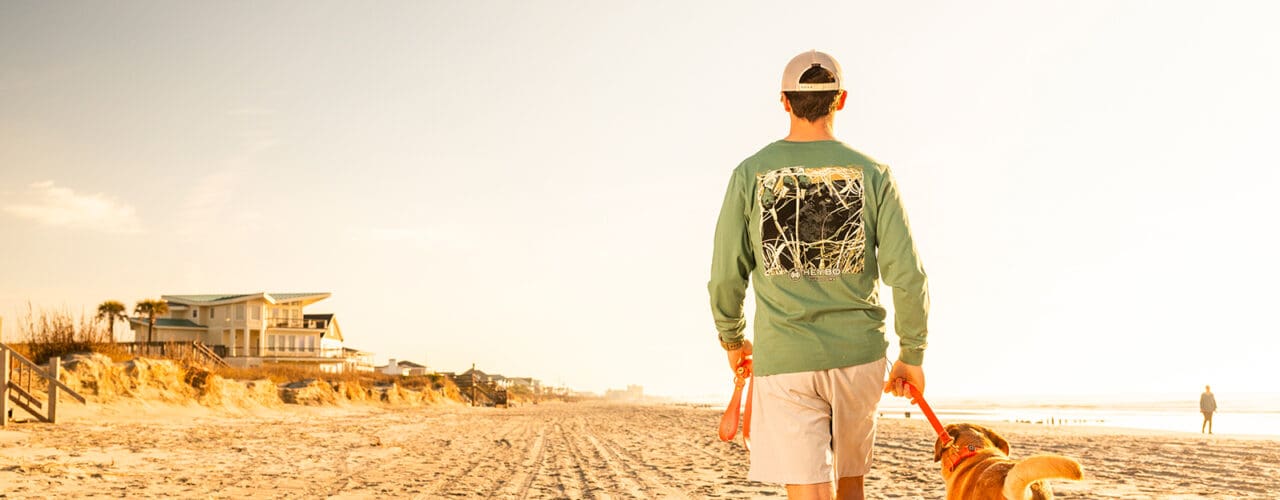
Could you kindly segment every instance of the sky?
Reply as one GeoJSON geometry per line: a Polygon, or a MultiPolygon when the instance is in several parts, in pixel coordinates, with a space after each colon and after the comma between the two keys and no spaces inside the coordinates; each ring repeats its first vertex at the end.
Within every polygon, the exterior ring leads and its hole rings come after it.
{"type": "Polygon", "coordinates": [[[0,21],[0,311],[7,339],[26,306],[92,312],[97,303],[191,293],[332,292],[307,312],[335,312],[349,346],[451,372],[471,367],[595,392],[640,383],[650,395],[725,398],[733,387],[709,312],[707,293],[713,228],[730,172],[744,158],[788,132],[777,91],[783,66],[796,53],[815,48],[834,55],[843,67],[849,104],[836,117],[836,136],[894,169],[929,280],[932,306],[925,366],[929,393],[937,398],[1181,393],[1192,399],[1205,383],[1221,393],[1276,395],[1280,330],[1270,316],[1280,271],[1271,221],[1280,212],[1274,143],[1280,130],[1280,35],[1271,24],[1279,9],[1268,2],[844,2],[807,4],[606,0],[525,2],[1,2],[0,21]]]}

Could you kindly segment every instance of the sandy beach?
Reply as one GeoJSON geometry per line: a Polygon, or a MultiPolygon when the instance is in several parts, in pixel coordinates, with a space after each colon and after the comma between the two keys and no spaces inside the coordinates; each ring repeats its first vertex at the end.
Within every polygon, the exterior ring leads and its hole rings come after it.
{"type": "MultiPolygon", "coordinates": [[[[548,403],[505,409],[466,407],[454,404],[402,408],[371,404],[318,407],[283,406],[225,410],[196,406],[122,402],[78,407],[59,425],[15,424],[0,433],[0,496],[11,498],[51,497],[312,498],[759,498],[784,496],[780,487],[745,481],[748,457],[739,443],[722,443],[715,437],[718,409],[675,405],[649,406],[584,403],[548,403]]],[[[1042,451],[1077,457],[1085,466],[1086,481],[1054,483],[1060,498],[1272,498],[1280,489],[1280,452],[1277,441],[1095,428],[991,424],[1011,441],[1015,458],[1042,451]]],[[[924,421],[882,420],[876,451],[876,466],[868,478],[869,498],[941,498],[945,491],[935,463],[931,462],[932,438],[924,421]]]]}

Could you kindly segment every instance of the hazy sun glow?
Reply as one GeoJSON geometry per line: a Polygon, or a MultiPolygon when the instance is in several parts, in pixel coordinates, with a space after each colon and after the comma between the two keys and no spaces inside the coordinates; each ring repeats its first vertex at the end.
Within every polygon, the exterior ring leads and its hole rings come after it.
{"type": "Polygon", "coordinates": [[[730,169],[786,130],[776,91],[782,66],[796,52],[818,47],[841,60],[851,98],[835,125],[838,137],[895,169],[930,281],[933,307],[926,365],[931,394],[946,396],[1183,392],[1192,400],[1207,382],[1223,393],[1276,393],[1278,331],[1270,315],[1279,271],[1271,219],[1280,209],[1273,143],[1280,134],[1280,36],[1273,28],[1277,8],[1266,2],[986,2],[805,6],[831,20],[826,27],[784,21],[776,5],[742,3],[470,2],[202,4],[6,2],[0,6],[0,305],[7,335],[25,302],[79,311],[111,298],[128,303],[162,294],[316,290],[334,293],[316,309],[339,314],[348,343],[384,358],[410,359],[449,372],[470,367],[595,391],[641,383],[648,393],[687,397],[728,394],[731,378],[717,342],[706,298],[713,226],[730,169]]]}

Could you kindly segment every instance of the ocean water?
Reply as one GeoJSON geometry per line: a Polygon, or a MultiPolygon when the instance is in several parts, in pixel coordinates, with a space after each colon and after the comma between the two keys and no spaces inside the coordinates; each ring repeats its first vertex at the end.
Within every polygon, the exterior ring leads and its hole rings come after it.
{"type": "MultiPolygon", "coordinates": [[[[1195,433],[1199,433],[1202,420],[1198,405],[1199,393],[1184,394],[1144,394],[1056,397],[1052,396],[1015,398],[989,397],[929,401],[943,424],[961,422],[1018,422],[1050,426],[1090,426],[1195,433]]],[[[1280,394],[1216,394],[1220,410],[1214,414],[1214,435],[1258,436],[1280,440],[1280,394]]],[[[878,408],[882,419],[904,419],[909,411],[912,419],[926,420],[923,413],[905,400],[886,395],[878,408]]],[[[684,399],[713,408],[724,408],[730,397],[726,394],[684,399]]]]}
{"type": "MultiPolygon", "coordinates": [[[[1091,426],[1199,433],[1203,419],[1198,406],[1198,393],[1184,399],[1171,399],[1166,395],[1100,396],[1088,397],[987,400],[961,400],[929,402],[943,424],[969,421],[1017,422],[1051,426],[1091,426]]],[[[1216,435],[1242,435],[1280,438],[1280,398],[1272,395],[1217,395],[1219,411],[1214,414],[1213,430],[1216,435]]],[[[899,399],[885,397],[879,409],[882,418],[907,418],[926,419],[919,408],[899,399]]]]}

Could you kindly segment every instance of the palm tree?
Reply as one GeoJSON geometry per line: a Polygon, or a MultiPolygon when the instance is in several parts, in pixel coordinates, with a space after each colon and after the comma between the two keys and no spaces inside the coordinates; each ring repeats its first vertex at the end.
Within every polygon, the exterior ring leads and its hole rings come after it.
{"type": "Polygon", "coordinates": [[[114,335],[114,324],[118,321],[128,320],[125,313],[126,309],[123,303],[113,300],[109,300],[100,304],[97,309],[97,319],[104,320],[108,323],[110,338],[113,344],[115,340],[114,335]]]}
{"type": "Polygon", "coordinates": [[[134,312],[140,316],[147,316],[148,322],[147,342],[149,345],[152,340],[152,333],[157,315],[167,314],[169,310],[167,302],[161,299],[154,300],[150,299],[143,299],[136,304],[134,312]]]}

